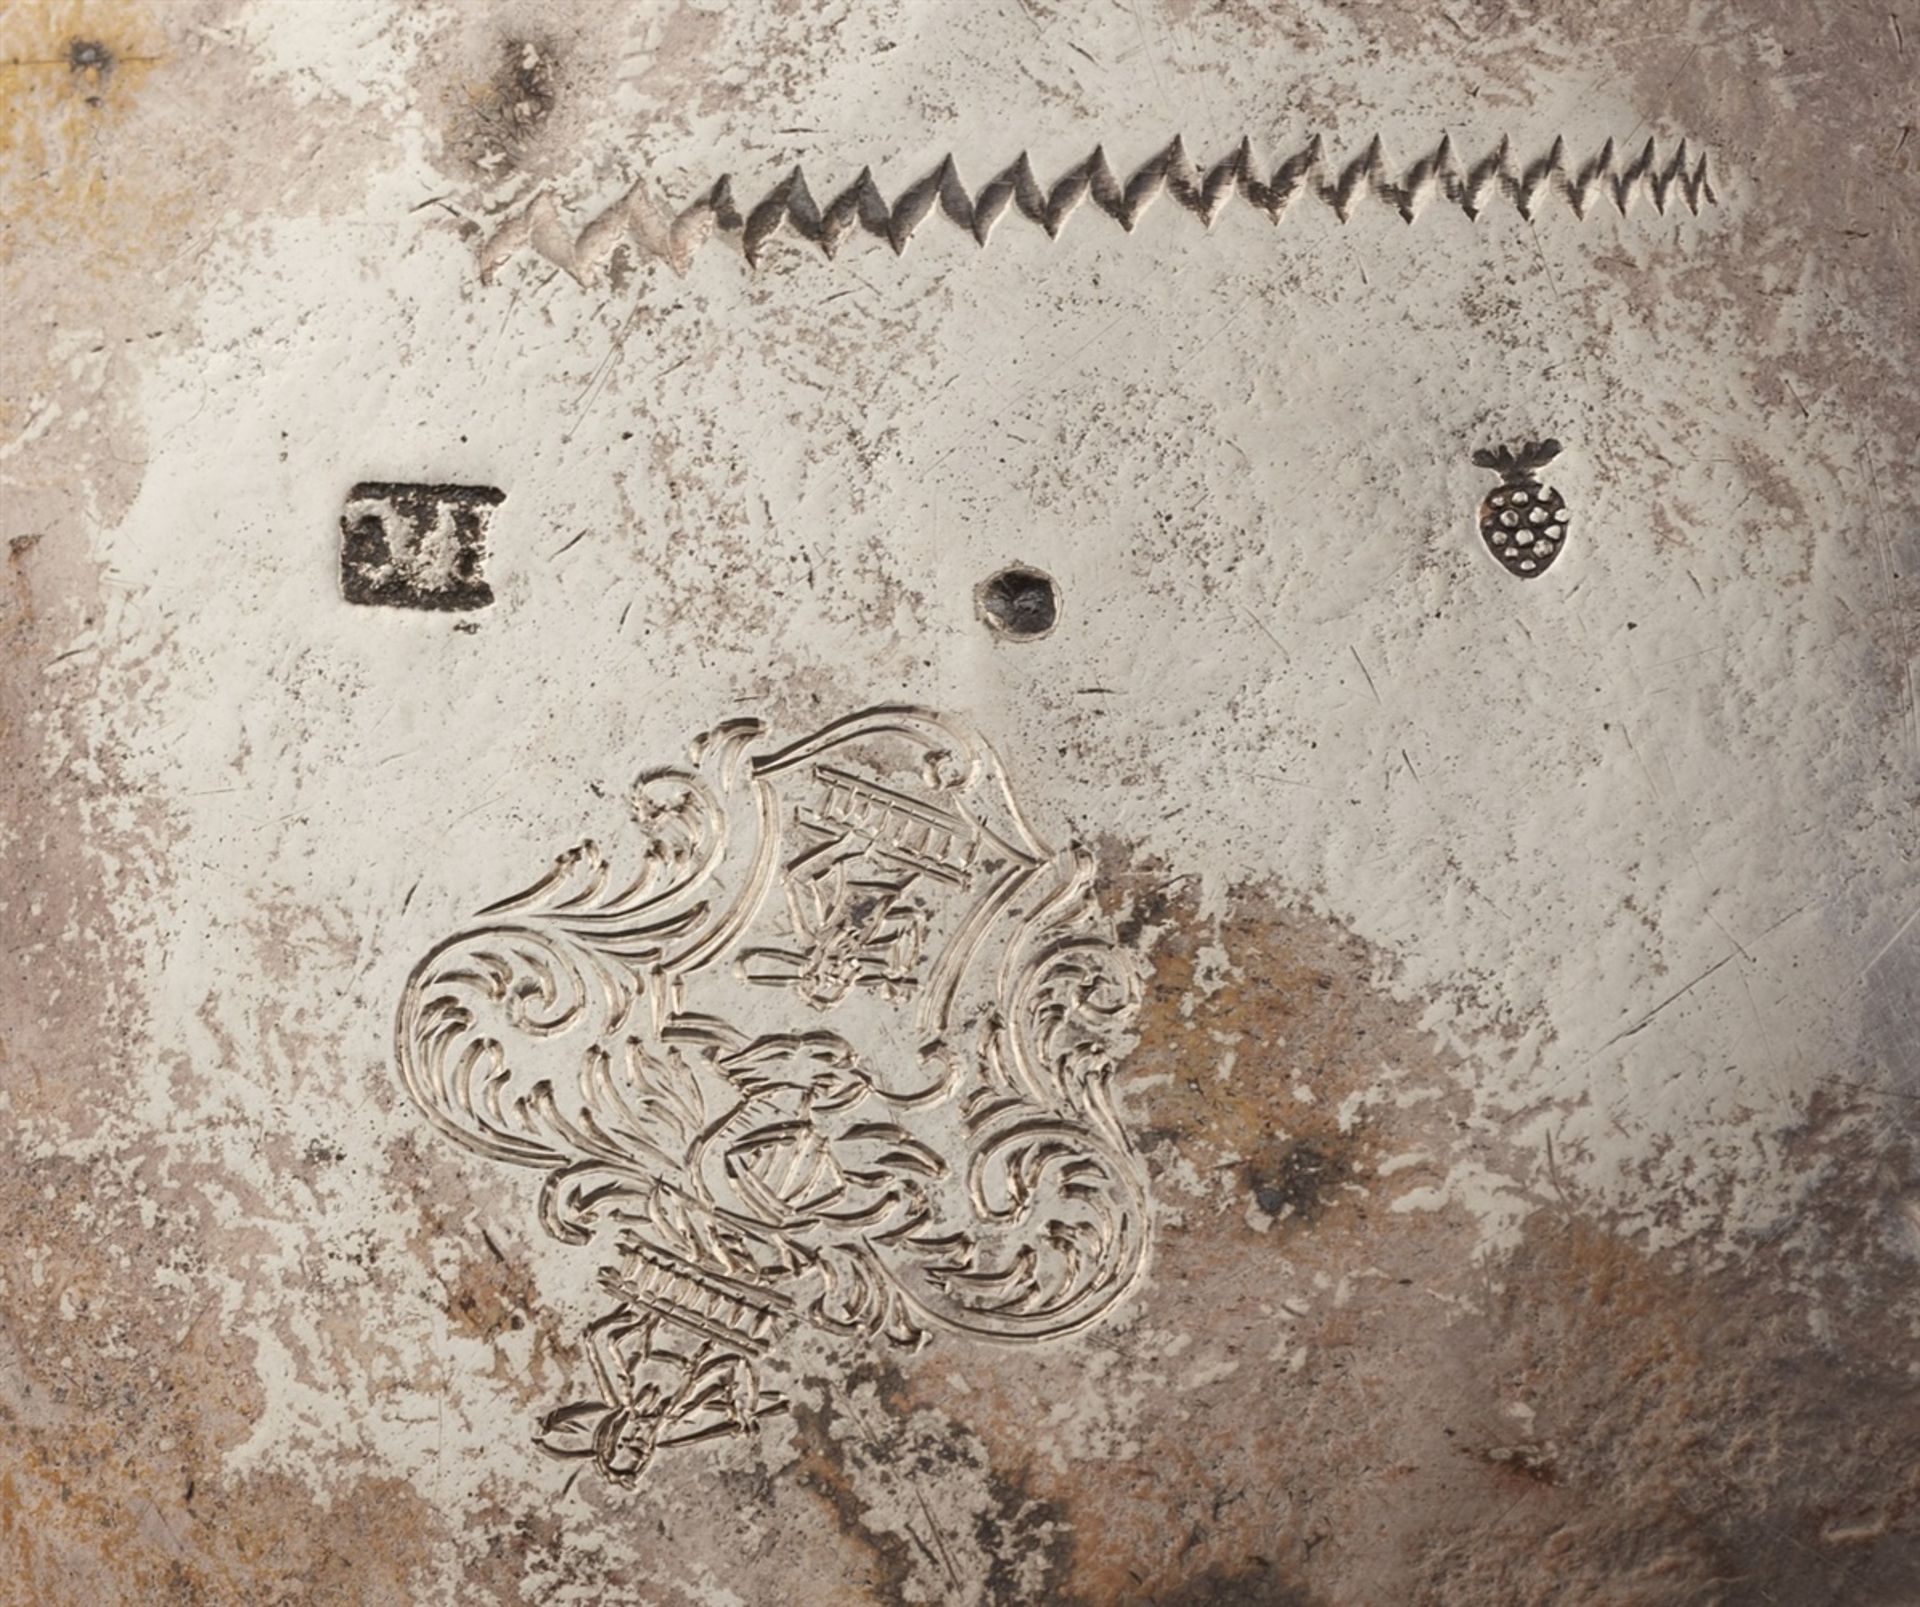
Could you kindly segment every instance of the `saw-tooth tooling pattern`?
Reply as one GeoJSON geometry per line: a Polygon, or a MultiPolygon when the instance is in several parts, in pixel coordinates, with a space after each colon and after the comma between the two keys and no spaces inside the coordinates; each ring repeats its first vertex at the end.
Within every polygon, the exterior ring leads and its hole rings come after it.
{"type": "Polygon", "coordinates": [[[516,252],[529,247],[583,284],[593,282],[622,247],[684,273],[695,251],[715,232],[736,235],[750,265],[784,227],[830,255],[856,228],[887,242],[897,254],[936,209],[984,246],[997,221],[1011,209],[1056,237],[1070,215],[1087,200],[1128,230],[1163,191],[1208,227],[1234,194],[1275,222],[1301,196],[1321,201],[1344,223],[1367,196],[1390,206],[1410,223],[1437,197],[1457,206],[1470,220],[1502,195],[1528,220],[1543,197],[1559,196],[1578,217],[1606,198],[1624,215],[1639,196],[1663,214],[1676,191],[1692,214],[1717,201],[1704,153],[1695,160],[1683,138],[1663,162],[1653,138],[1632,159],[1621,158],[1612,139],[1585,161],[1573,161],[1559,137],[1544,156],[1518,163],[1506,138],[1478,161],[1465,161],[1448,137],[1396,177],[1377,135],[1357,157],[1336,166],[1317,135],[1261,178],[1249,139],[1204,171],[1193,163],[1178,137],[1123,181],[1099,148],[1049,186],[1041,185],[1025,152],[976,191],[969,190],[952,155],[890,203],[867,168],[822,207],[799,166],[744,211],[735,202],[731,180],[723,176],[706,194],[678,213],[669,212],[640,176],[625,195],[577,231],[565,220],[551,194],[544,191],[509,216],[481,245],[481,276],[488,281],[516,252]]]}

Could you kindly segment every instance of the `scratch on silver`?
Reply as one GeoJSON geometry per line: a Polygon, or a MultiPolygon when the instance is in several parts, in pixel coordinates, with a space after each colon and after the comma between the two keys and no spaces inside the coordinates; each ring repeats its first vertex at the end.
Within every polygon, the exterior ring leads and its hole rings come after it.
{"type": "Polygon", "coordinates": [[[761,1379],[770,1353],[799,1322],[910,1347],[941,1331],[1007,1343],[1051,1340],[1096,1322],[1139,1282],[1150,1228],[1144,1175],[1109,1090],[1140,1000],[1140,973],[1094,898],[1089,855],[1043,845],[1023,818],[993,751],[962,722],[913,706],[871,707],[777,750],[756,721],[728,721],[695,741],[688,766],[645,772],[631,792],[634,838],[610,855],[590,840],[564,852],[534,885],[490,906],[416,965],[397,1011],[397,1060],[408,1092],[439,1131],[478,1155],[545,1173],[539,1217],[553,1238],[611,1254],[598,1279],[612,1305],[583,1335],[593,1392],[547,1414],[536,1438],[551,1455],[590,1460],[615,1482],[637,1481],[660,1449],[746,1434],[787,1403],[761,1379]]]}

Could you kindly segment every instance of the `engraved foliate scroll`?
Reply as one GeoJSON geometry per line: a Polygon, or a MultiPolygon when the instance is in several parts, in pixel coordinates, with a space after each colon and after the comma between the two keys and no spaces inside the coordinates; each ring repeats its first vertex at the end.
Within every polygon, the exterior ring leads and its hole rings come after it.
{"type": "Polygon", "coordinates": [[[1144,1178],[1109,1088],[1139,995],[1139,975],[1098,908],[1084,852],[1048,848],[1030,829],[990,748],[962,722],[903,705],[870,709],[776,748],[755,722],[730,722],[696,740],[689,766],[647,771],[633,784],[631,839],[569,848],[534,885],[492,904],[420,962],[400,1004],[396,1047],[408,1091],[440,1132],[481,1156],[541,1172],[540,1221],[555,1238],[612,1252],[602,1283],[617,1303],[587,1334],[599,1397],[557,1409],[541,1439],[555,1453],[591,1455],[610,1477],[636,1478],[656,1447],[746,1430],[779,1398],[760,1389],[759,1362],[795,1320],[909,1346],[938,1331],[1008,1343],[1053,1338],[1097,1321],[1141,1276],[1150,1222],[1144,1178]]]}
{"type": "Polygon", "coordinates": [[[1920,1],[788,0],[0,0],[0,1607],[1012,1604],[1914,1607],[1920,1593],[1920,658],[1920,1]]]}

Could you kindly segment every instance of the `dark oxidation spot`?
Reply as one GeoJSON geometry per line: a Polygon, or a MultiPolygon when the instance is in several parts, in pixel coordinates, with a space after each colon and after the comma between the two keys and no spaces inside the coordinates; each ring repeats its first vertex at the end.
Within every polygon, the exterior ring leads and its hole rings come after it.
{"type": "Polygon", "coordinates": [[[1058,610],[1055,583],[1041,571],[1015,565],[996,574],[977,588],[976,601],[980,617],[997,633],[1013,639],[1030,640],[1046,635],[1055,626],[1058,610]]]}
{"type": "Polygon", "coordinates": [[[75,37],[68,44],[67,61],[71,70],[76,73],[90,73],[101,77],[110,71],[114,63],[113,53],[104,43],[75,37]]]}
{"type": "Polygon", "coordinates": [[[503,48],[504,64],[495,84],[503,103],[503,114],[508,122],[524,130],[543,122],[553,109],[556,100],[552,54],[534,41],[507,41],[503,48]]]}
{"type": "Polygon", "coordinates": [[[473,167],[490,178],[519,169],[528,157],[530,147],[547,123],[558,101],[558,55],[548,42],[528,39],[508,39],[502,42],[499,65],[485,84],[467,91],[465,113],[456,119],[453,142],[473,167]]]}
{"type": "Polygon", "coordinates": [[[1073,1529],[1063,1506],[1034,1496],[1025,1468],[1005,1474],[989,1469],[987,1484],[992,1503],[974,1518],[974,1531],[989,1562],[983,1583],[985,1600],[994,1607],[1009,1607],[1032,1600],[1060,1600],[1058,1590],[1071,1575],[1073,1559],[1073,1529]],[[1043,1564],[1045,1582],[1037,1596],[1024,1575],[1036,1558],[1043,1564]]]}
{"type": "Polygon", "coordinates": [[[114,54],[107,45],[99,41],[75,37],[68,42],[66,58],[69,68],[89,105],[97,107],[102,104],[101,90],[115,62],[114,54]]]}
{"type": "Polygon", "coordinates": [[[1268,1139],[1247,1163],[1248,1181],[1258,1207],[1270,1216],[1311,1223],[1327,1208],[1336,1192],[1352,1177],[1352,1157],[1334,1144],[1311,1138],[1268,1139]]]}
{"type": "Polygon", "coordinates": [[[1151,1598],[1157,1607],[1317,1607],[1317,1599],[1303,1589],[1280,1578],[1270,1559],[1251,1555],[1243,1568],[1230,1570],[1217,1565],[1167,1591],[1158,1592],[1151,1598]]]}
{"type": "Polygon", "coordinates": [[[1118,923],[1117,934],[1121,943],[1130,948],[1138,944],[1146,931],[1158,927],[1167,920],[1172,904],[1168,883],[1149,889],[1136,897],[1128,914],[1118,923]]]}
{"type": "Polygon", "coordinates": [[[797,1403],[792,1413],[801,1433],[801,1455],[792,1472],[797,1487],[820,1500],[840,1533],[871,1556],[871,1581],[879,1599],[902,1600],[914,1573],[912,1547],[904,1536],[868,1527],[865,1506],[857,1494],[849,1459],[859,1454],[832,1434],[836,1415],[829,1404],[817,1410],[797,1403]]]}

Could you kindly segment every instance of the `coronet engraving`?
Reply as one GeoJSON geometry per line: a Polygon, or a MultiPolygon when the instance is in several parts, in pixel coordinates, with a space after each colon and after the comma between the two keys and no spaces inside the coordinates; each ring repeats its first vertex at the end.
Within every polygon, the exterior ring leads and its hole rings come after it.
{"type": "Polygon", "coordinates": [[[594,1393],[548,1413],[537,1438],[551,1455],[589,1459],[617,1483],[637,1480],[660,1449],[749,1432],[786,1402],[762,1384],[762,1364],[797,1323],[913,1347],[939,1331],[1004,1342],[1046,1341],[1092,1324],[1135,1287],[1148,1250],[1146,1177],[1111,1099],[1110,1085],[1140,999],[1140,973],[1094,898],[1089,854],[1045,846],[1025,823],[993,752],[961,722],[920,708],[887,705],[853,715],[783,748],[769,749],[758,721],[729,721],[696,740],[688,766],[643,773],[632,792],[635,838],[609,855],[589,840],[559,856],[550,872],[429,952],[409,976],[397,1016],[397,1060],[409,1094],[441,1132],[479,1155],[544,1172],[539,1215],[553,1238],[612,1252],[598,1279],[613,1304],[584,1334],[594,1393]]]}

